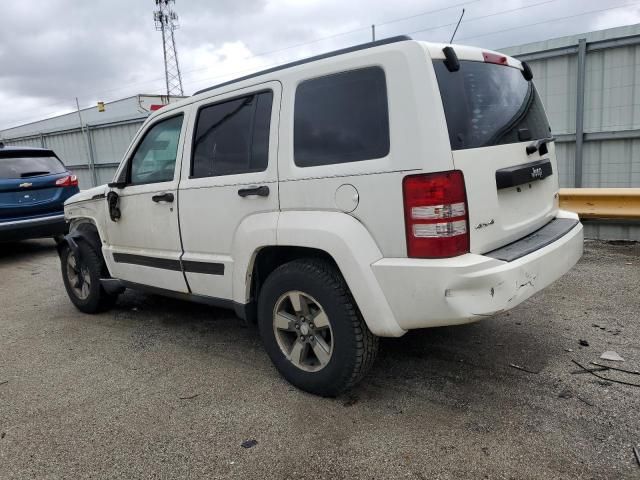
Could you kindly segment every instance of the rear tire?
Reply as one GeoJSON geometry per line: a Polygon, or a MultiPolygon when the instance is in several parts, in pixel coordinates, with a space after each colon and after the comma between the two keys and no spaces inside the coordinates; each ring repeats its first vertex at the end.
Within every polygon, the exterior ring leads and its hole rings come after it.
{"type": "Polygon", "coordinates": [[[78,241],[79,257],[78,259],[68,245],[64,246],[61,253],[61,264],[63,281],[68,295],[73,304],[81,311],[85,313],[96,313],[108,310],[117,302],[118,294],[108,294],[100,284],[105,267],[102,259],[87,242],[78,241]]]}
{"type": "Polygon", "coordinates": [[[296,387],[313,394],[333,397],[352,387],[363,378],[374,362],[378,347],[378,338],[369,331],[344,280],[336,268],[327,262],[315,259],[304,259],[290,262],[279,267],[271,273],[260,290],[258,306],[258,321],[261,337],[270,358],[283,377],[296,387]]]}

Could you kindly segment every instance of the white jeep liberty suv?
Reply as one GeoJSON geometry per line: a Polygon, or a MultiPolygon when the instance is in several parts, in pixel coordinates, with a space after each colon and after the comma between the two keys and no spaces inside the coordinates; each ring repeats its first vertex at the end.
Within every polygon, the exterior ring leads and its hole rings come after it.
{"type": "Polygon", "coordinates": [[[65,213],[71,232],[59,246],[64,284],[72,302],[83,312],[93,313],[109,307],[124,288],[139,289],[234,309],[241,318],[257,322],[266,350],[279,372],[295,386],[316,394],[334,396],[360,381],[375,359],[379,336],[397,337],[412,329],[473,322],[512,308],[565,274],[582,255],[583,233],[577,215],[558,209],[558,177],[553,138],[528,65],[501,54],[470,47],[427,43],[396,37],[292,63],[212,87],[153,113],[138,132],[111,183],[79,193],[66,202],[65,213]]]}

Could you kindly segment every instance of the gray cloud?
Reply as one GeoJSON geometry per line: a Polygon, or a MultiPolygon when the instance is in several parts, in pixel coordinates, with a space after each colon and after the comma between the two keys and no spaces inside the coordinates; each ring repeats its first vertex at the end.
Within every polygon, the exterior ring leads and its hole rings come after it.
{"type": "MultiPolygon", "coordinates": [[[[437,41],[447,41],[463,6],[424,15],[418,13],[464,3],[467,11],[457,37],[463,43],[494,48],[520,44],[640,21],[639,9],[633,6],[557,21],[552,19],[630,3],[625,0],[603,2],[599,0],[554,0],[537,5],[545,0],[454,0],[389,2],[384,0],[245,0],[241,2],[229,0],[178,0],[176,9],[180,16],[181,27],[176,34],[186,94],[237,72],[283,62],[370,40],[369,25],[376,22],[379,37],[417,31],[413,38],[437,41]],[[278,50],[356,29],[352,33],[254,58],[256,54],[278,50]],[[516,29],[512,27],[545,21],[542,25],[516,29]],[[403,17],[411,17],[397,22],[382,24],[403,17]]],[[[3,3],[3,27],[0,32],[0,129],[71,109],[76,95],[84,106],[99,100],[110,100],[137,93],[162,93],[163,81],[162,52],[159,33],[155,31],[152,16],[154,1],[109,0],[80,2],[69,0],[11,0],[3,3]]]]}

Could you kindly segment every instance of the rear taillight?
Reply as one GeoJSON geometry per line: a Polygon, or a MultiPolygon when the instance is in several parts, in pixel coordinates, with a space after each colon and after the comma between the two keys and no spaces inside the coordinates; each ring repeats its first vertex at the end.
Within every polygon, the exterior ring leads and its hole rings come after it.
{"type": "Polygon", "coordinates": [[[56,186],[63,187],[79,186],[78,185],[78,180],[76,175],[69,175],[59,179],[55,181],[56,186]]]}
{"type": "Polygon", "coordinates": [[[456,256],[469,252],[469,245],[468,216],[464,178],[461,171],[452,171],[421,175],[408,176],[403,179],[403,190],[407,247],[408,256],[415,258],[444,258],[456,256]]]}

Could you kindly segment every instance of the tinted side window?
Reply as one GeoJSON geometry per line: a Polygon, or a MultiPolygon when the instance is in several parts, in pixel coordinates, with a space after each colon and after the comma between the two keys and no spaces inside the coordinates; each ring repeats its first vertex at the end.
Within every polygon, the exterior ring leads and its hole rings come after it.
{"type": "Polygon", "coordinates": [[[295,98],[294,131],[294,157],[296,165],[303,167],[351,162],[379,158],[388,155],[390,146],[387,94],[384,70],[378,67],[371,67],[327,76],[302,82],[297,88],[295,98]]]}
{"type": "Polygon", "coordinates": [[[135,153],[130,162],[130,184],[138,184],[164,182],[173,180],[178,146],[182,124],[183,116],[179,115],[159,122],[149,129],[138,146],[135,153]]]}
{"type": "Polygon", "coordinates": [[[273,93],[269,91],[243,97],[204,107],[199,111],[195,130],[191,176],[197,178],[263,171],[267,168],[268,160],[269,135],[273,93]]]}

